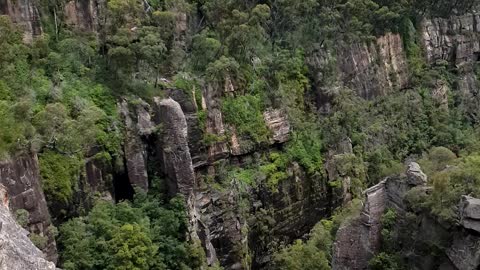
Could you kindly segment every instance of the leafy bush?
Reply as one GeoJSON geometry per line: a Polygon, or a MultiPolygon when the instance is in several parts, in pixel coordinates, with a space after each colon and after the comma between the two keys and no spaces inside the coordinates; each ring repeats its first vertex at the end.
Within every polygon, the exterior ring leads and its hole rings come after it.
{"type": "Polygon", "coordinates": [[[79,269],[197,269],[194,267],[204,266],[204,254],[186,242],[187,221],[182,198],[174,198],[168,204],[162,205],[159,199],[142,193],[137,193],[133,203],[123,202],[116,204],[100,200],[86,217],[75,218],[67,222],[60,227],[59,245],[62,247],[60,255],[63,268],[68,270],[79,269]]]}
{"type": "Polygon", "coordinates": [[[274,262],[274,269],[296,270],[311,269],[327,270],[331,269],[328,262],[330,256],[332,241],[330,234],[323,226],[320,222],[312,230],[310,234],[310,239],[306,242],[299,240],[296,241],[291,245],[283,249],[279,252],[275,254],[273,258],[274,262]]]}
{"type": "Polygon", "coordinates": [[[80,161],[75,157],[66,156],[50,151],[42,153],[39,157],[40,169],[40,173],[42,180],[43,189],[49,202],[53,202],[68,203],[72,197],[74,188],[79,177],[80,161]]]}
{"type": "Polygon", "coordinates": [[[263,116],[263,106],[262,101],[259,97],[250,95],[245,95],[234,98],[224,98],[222,106],[222,111],[226,122],[232,125],[240,136],[245,136],[257,143],[268,141],[269,131],[266,125],[263,116]]]}

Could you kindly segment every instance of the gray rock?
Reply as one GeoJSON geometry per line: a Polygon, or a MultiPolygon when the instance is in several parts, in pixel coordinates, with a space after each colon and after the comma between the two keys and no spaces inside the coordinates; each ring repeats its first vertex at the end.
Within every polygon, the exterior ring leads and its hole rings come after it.
{"type": "Polygon", "coordinates": [[[0,270],[55,270],[55,264],[46,260],[42,252],[37,248],[33,244],[28,237],[28,232],[16,223],[11,214],[8,207],[8,198],[5,186],[0,185],[0,270]]]}
{"type": "Polygon", "coordinates": [[[476,28],[478,21],[478,17],[474,14],[467,14],[459,16],[453,16],[449,18],[442,18],[424,19],[421,25],[422,37],[428,63],[434,64],[440,61],[445,61],[449,62],[453,60],[453,64],[459,68],[468,68],[469,65],[478,60],[478,53],[480,53],[479,38],[478,28],[476,28]]]}
{"type": "Polygon", "coordinates": [[[36,155],[32,154],[30,155],[19,156],[12,159],[0,162],[0,183],[5,187],[10,199],[9,201],[12,212],[22,209],[28,210],[29,216],[29,220],[27,225],[30,232],[48,236],[47,246],[43,250],[49,260],[56,262],[57,258],[57,252],[55,240],[49,229],[51,224],[51,220],[41,183],[38,160],[36,155]]]}
{"type": "Polygon", "coordinates": [[[406,57],[403,47],[402,39],[399,34],[386,33],[388,34],[377,38],[376,42],[370,44],[364,43],[360,43],[341,45],[330,51],[323,49],[308,57],[308,63],[315,80],[316,87],[319,91],[317,94],[317,102],[320,108],[328,105],[328,101],[336,92],[331,89],[337,89],[336,85],[342,85],[352,89],[360,96],[366,99],[372,99],[379,96],[383,96],[396,90],[405,88],[408,84],[408,71],[406,57]],[[333,72],[338,75],[337,82],[335,85],[322,85],[326,81],[332,80],[325,77],[333,72]],[[331,63],[336,63],[333,67],[331,63]]]}
{"type": "Polygon", "coordinates": [[[460,223],[464,228],[469,229],[480,232],[480,199],[475,198],[468,196],[462,196],[461,202],[459,206],[460,223]]]}
{"type": "Polygon", "coordinates": [[[178,192],[184,195],[188,198],[191,194],[195,186],[195,178],[192,161],[188,144],[188,128],[185,116],[180,105],[172,99],[161,99],[157,97],[154,98],[156,119],[157,123],[162,125],[162,132],[159,153],[160,164],[162,165],[162,171],[168,176],[169,189],[171,194],[175,194],[178,192]]]}
{"type": "Polygon", "coordinates": [[[473,270],[477,269],[480,265],[480,237],[467,234],[463,234],[459,233],[453,237],[453,244],[447,250],[447,256],[456,267],[460,270],[473,270]]]}
{"type": "Polygon", "coordinates": [[[421,169],[419,164],[415,162],[411,162],[408,166],[407,173],[406,171],[408,183],[415,186],[421,185],[425,185],[427,182],[427,176],[425,175],[421,169]]]}
{"type": "MultiPolygon", "coordinates": [[[[125,128],[124,147],[124,152],[126,163],[126,167],[129,181],[132,186],[138,187],[146,191],[148,190],[148,184],[147,163],[146,165],[147,155],[145,145],[142,141],[138,128],[131,115],[135,115],[130,111],[128,102],[124,100],[118,105],[121,118],[123,120],[125,128]]],[[[140,126],[146,129],[151,128],[150,125],[144,123],[140,126]]],[[[141,119],[149,118],[142,115],[141,119]]]]}
{"type": "Polygon", "coordinates": [[[468,196],[463,196],[462,199],[463,206],[462,209],[462,217],[465,218],[480,220],[480,199],[475,198],[468,196]]]}

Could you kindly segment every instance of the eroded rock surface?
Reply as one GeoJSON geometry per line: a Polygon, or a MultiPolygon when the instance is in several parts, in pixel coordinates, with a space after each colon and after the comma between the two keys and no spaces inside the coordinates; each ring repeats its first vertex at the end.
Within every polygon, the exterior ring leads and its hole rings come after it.
{"type": "Polygon", "coordinates": [[[142,141],[140,134],[149,134],[153,128],[151,124],[148,123],[149,115],[145,113],[142,102],[137,105],[138,109],[136,114],[130,112],[128,101],[124,100],[119,104],[119,110],[125,126],[124,153],[125,154],[126,168],[128,174],[128,178],[131,185],[138,187],[144,190],[148,190],[147,156],[146,150],[146,146],[142,141]],[[132,114],[137,116],[139,120],[135,121],[132,118],[132,114]]]}
{"type": "Polygon", "coordinates": [[[71,0],[66,3],[64,8],[65,18],[65,23],[75,29],[83,31],[94,31],[98,29],[98,4],[97,0],[71,0]]]}
{"type": "Polygon", "coordinates": [[[271,109],[264,112],[263,116],[267,126],[272,134],[271,143],[282,143],[286,142],[289,138],[290,128],[290,124],[285,113],[281,110],[277,109],[271,109]]]}
{"type": "Polygon", "coordinates": [[[333,74],[338,74],[337,80],[337,84],[346,86],[352,89],[360,96],[366,99],[372,99],[379,96],[383,96],[400,89],[405,88],[408,84],[408,71],[406,57],[401,36],[397,34],[388,33],[383,36],[378,37],[376,41],[371,43],[358,43],[340,46],[334,52],[330,51],[321,50],[308,57],[308,62],[314,77],[317,90],[317,102],[320,107],[324,106],[335,93],[336,85],[323,85],[330,73],[328,70],[333,69],[333,74]]]}
{"type": "Polygon", "coordinates": [[[421,170],[417,163],[412,162],[408,165],[407,176],[397,176],[389,177],[365,191],[365,202],[361,214],[348,221],[343,223],[337,233],[334,245],[332,268],[338,270],[345,270],[349,269],[354,270],[367,269],[369,260],[380,250],[381,244],[381,236],[382,226],[381,222],[382,216],[387,208],[394,208],[401,212],[404,208],[403,199],[408,190],[417,185],[423,185],[423,181],[410,181],[411,176],[420,177],[425,176],[421,170]]]}
{"type": "Polygon", "coordinates": [[[19,26],[24,32],[23,40],[27,43],[31,43],[34,37],[41,35],[43,31],[42,28],[40,15],[39,11],[37,7],[37,2],[33,0],[6,0],[0,2],[0,14],[8,15],[12,21],[19,26]]]}
{"type": "Polygon", "coordinates": [[[21,156],[5,161],[0,161],[0,183],[5,187],[9,197],[10,210],[14,213],[19,210],[23,209],[29,212],[28,228],[31,233],[35,233],[44,236],[48,237],[47,245],[43,250],[49,260],[56,262],[57,258],[57,253],[55,240],[49,228],[51,224],[51,220],[41,183],[38,160],[35,154],[21,156]]]}
{"type": "Polygon", "coordinates": [[[476,231],[480,233],[480,199],[475,198],[468,196],[463,196],[459,207],[460,215],[460,223],[464,228],[469,229],[476,231]]]}
{"type": "Polygon", "coordinates": [[[6,189],[3,185],[0,185],[0,270],[55,270],[55,264],[46,260],[43,253],[32,243],[28,237],[28,232],[19,225],[17,224],[9,210],[8,203],[8,197],[6,189]]]}
{"type": "Polygon", "coordinates": [[[168,178],[169,188],[171,194],[181,193],[188,198],[191,194],[195,185],[195,178],[192,161],[188,145],[188,128],[185,116],[179,103],[172,99],[165,99],[155,98],[155,102],[156,122],[162,125],[161,147],[158,153],[162,170],[168,178]]]}

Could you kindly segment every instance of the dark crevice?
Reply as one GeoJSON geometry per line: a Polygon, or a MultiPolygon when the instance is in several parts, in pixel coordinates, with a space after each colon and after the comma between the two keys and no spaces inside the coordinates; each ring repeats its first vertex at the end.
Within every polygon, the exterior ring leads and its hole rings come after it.
{"type": "MultiPolygon", "coordinates": [[[[117,203],[124,200],[132,200],[134,195],[134,190],[129,180],[127,168],[125,167],[123,171],[115,173],[113,181],[114,191],[115,200],[117,203]]],[[[124,159],[124,164],[126,164],[126,162],[124,159]]]]}

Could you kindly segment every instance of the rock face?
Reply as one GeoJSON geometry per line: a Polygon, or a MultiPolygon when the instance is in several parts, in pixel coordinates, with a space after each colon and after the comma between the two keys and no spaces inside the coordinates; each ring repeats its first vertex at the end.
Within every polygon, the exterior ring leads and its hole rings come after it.
{"type": "Polygon", "coordinates": [[[367,269],[369,260],[380,250],[381,244],[381,233],[382,229],[381,220],[383,214],[387,208],[393,208],[400,212],[404,209],[403,202],[403,198],[408,190],[415,186],[422,185],[425,183],[419,180],[411,181],[412,175],[423,179],[427,179],[425,175],[421,170],[417,163],[412,162],[408,165],[407,176],[399,176],[389,177],[378,184],[370,188],[365,191],[365,201],[363,209],[360,215],[342,224],[336,235],[336,239],[334,244],[333,259],[332,265],[334,270],[361,269],[367,269]]]}
{"type": "MultiPolygon", "coordinates": [[[[480,118],[477,109],[480,104],[479,90],[479,83],[475,74],[474,69],[475,64],[480,60],[480,16],[477,12],[463,15],[445,18],[424,19],[421,25],[421,35],[427,61],[430,65],[442,65],[447,64],[456,68],[458,75],[458,80],[456,84],[456,89],[459,93],[461,101],[472,120],[477,122],[480,118]]],[[[440,92],[445,92],[442,87],[438,87],[440,92]]]]}
{"type": "Polygon", "coordinates": [[[0,3],[0,14],[8,15],[13,22],[21,27],[24,31],[24,41],[27,43],[31,43],[34,37],[42,34],[42,28],[40,18],[40,14],[38,9],[34,0],[20,0],[16,1],[10,0],[2,0],[0,3]]]}
{"type": "Polygon", "coordinates": [[[137,113],[138,119],[135,123],[132,119],[128,102],[124,99],[119,106],[120,113],[125,125],[125,132],[124,149],[127,173],[130,184],[135,187],[135,186],[147,191],[148,189],[147,158],[146,147],[139,134],[146,134],[150,132],[154,125],[148,123],[150,117],[143,107],[141,103],[137,105],[137,113]],[[134,125],[137,121],[138,125],[134,125]]]}
{"type": "Polygon", "coordinates": [[[324,50],[319,51],[309,57],[308,62],[311,71],[314,77],[317,90],[317,103],[320,108],[327,104],[329,100],[335,92],[335,85],[322,85],[327,78],[328,74],[338,74],[337,81],[337,85],[342,85],[350,88],[355,91],[358,95],[366,99],[372,99],[379,96],[383,96],[396,90],[405,88],[408,84],[408,73],[406,57],[403,47],[403,43],[399,34],[386,33],[388,34],[377,38],[376,42],[370,43],[359,43],[340,46],[334,51],[329,52],[324,50]]]}
{"type": "Polygon", "coordinates": [[[475,231],[480,232],[480,199],[475,198],[468,196],[463,196],[460,205],[459,209],[460,213],[460,222],[463,227],[467,229],[470,229],[475,231]]]}
{"type": "Polygon", "coordinates": [[[161,148],[158,153],[162,170],[168,178],[169,188],[171,194],[181,193],[187,197],[190,196],[195,185],[195,178],[192,161],[188,145],[188,134],[187,121],[179,103],[171,99],[163,99],[155,98],[155,102],[156,122],[162,125],[161,148]]]}
{"type": "Polygon", "coordinates": [[[408,184],[416,186],[419,185],[425,185],[427,182],[427,176],[423,172],[421,169],[419,164],[415,162],[411,162],[408,166],[407,173],[406,171],[407,176],[408,184]]]}
{"type": "Polygon", "coordinates": [[[4,186],[0,185],[0,266],[0,270],[55,270],[55,264],[46,260],[40,250],[32,243],[28,237],[28,232],[16,223],[9,210],[8,203],[8,195],[4,186]]]}
{"type": "Polygon", "coordinates": [[[381,217],[387,205],[387,199],[388,197],[385,184],[390,179],[387,179],[372,187],[365,191],[366,201],[362,212],[360,216],[346,222],[339,228],[334,245],[333,258],[332,264],[333,268],[338,270],[357,269],[367,269],[369,261],[380,248],[381,232],[381,217]]]}
{"type": "Polygon", "coordinates": [[[290,130],[290,125],[287,118],[286,114],[282,111],[277,109],[271,109],[264,112],[263,116],[267,126],[272,133],[271,143],[282,143],[286,142],[289,138],[290,130]]]}
{"type": "Polygon", "coordinates": [[[78,30],[87,31],[94,31],[98,29],[98,6],[97,0],[71,0],[65,4],[64,10],[65,16],[65,23],[70,26],[78,30]]]}
{"type": "Polygon", "coordinates": [[[40,235],[48,237],[48,241],[44,250],[43,250],[49,260],[56,262],[57,257],[55,240],[49,229],[51,223],[50,216],[44,194],[41,186],[41,182],[39,173],[38,160],[36,155],[23,155],[15,158],[11,160],[0,162],[0,182],[6,189],[9,196],[10,208],[13,213],[21,209],[27,210],[29,214],[28,228],[31,233],[36,233],[40,235]]]}
{"type": "Polygon", "coordinates": [[[425,19],[422,24],[422,36],[428,62],[432,64],[442,60],[453,63],[458,68],[464,67],[477,61],[480,55],[479,32],[480,17],[476,14],[467,14],[460,16],[455,16],[445,19],[441,18],[425,19]]]}

